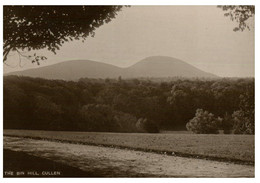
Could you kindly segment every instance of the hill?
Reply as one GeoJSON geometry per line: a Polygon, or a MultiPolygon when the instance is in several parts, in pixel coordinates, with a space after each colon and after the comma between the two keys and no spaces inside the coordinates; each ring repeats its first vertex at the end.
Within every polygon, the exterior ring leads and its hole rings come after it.
{"type": "Polygon", "coordinates": [[[154,56],[152,57],[148,57],[144,59],[130,67],[126,68],[126,72],[127,77],[180,77],[184,77],[191,78],[196,77],[203,78],[201,77],[210,78],[214,78],[218,76],[205,72],[185,62],[175,58],[163,56],[154,56]]]}
{"type": "Polygon", "coordinates": [[[87,77],[90,78],[116,78],[120,76],[124,78],[150,77],[180,77],[195,78],[193,77],[202,78],[214,78],[218,76],[205,72],[183,61],[171,57],[159,56],[154,56],[152,57],[148,57],[131,66],[127,68],[121,68],[113,65],[87,60],[82,60],[68,61],[60,63],[38,68],[25,70],[24,71],[12,72],[4,75],[14,75],[34,77],[38,77],[48,79],[76,80],[87,77]]]}

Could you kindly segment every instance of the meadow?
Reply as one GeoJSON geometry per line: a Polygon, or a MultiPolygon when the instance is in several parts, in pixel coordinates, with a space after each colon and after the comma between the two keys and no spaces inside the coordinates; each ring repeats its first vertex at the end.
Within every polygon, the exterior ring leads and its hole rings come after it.
{"type": "Polygon", "coordinates": [[[230,162],[228,161],[240,163],[254,164],[254,135],[236,135],[216,134],[218,135],[210,134],[198,134],[176,133],[172,132],[168,133],[150,134],[152,133],[119,133],[97,132],[84,132],[62,131],[53,131],[31,130],[12,130],[4,129],[4,136],[16,136],[37,139],[42,139],[52,141],[57,141],[69,143],[92,145],[97,145],[111,147],[123,148],[133,150],[149,151],[158,153],[188,157],[208,159],[230,162]]]}

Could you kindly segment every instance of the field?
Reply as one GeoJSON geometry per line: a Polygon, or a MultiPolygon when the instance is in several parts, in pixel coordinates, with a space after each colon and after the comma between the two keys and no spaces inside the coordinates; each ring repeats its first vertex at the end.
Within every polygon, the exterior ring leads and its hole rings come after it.
{"type": "Polygon", "coordinates": [[[10,152],[4,152],[4,164],[10,166],[5,166],[5,172],[10,171],[17,175],[17,169],[22,171],[30,177],[32,173],[30,172],[37,172],[37,176],[45,176],[47,171],[53,174],[52,172],[59,172],[59,174],[56,173],[53,177],[60,176],[69,176],[76,177],[79,175],[85,177],[254,177],[255,168],[252,165],[238,164],[227,162],[222,162],[210,160],[172,156],[150,152],[138,151],[127,149],[123,149],[90,145],[86,145],[71,143],[62,143],[53,141],[16,137],[10,137],[4,136],[4,148],[10,152]],[[47,162],[43,160],[48,160],[47,162]]]}
{"type": "MultiPolygon", "coordinates": [[[[42,172],[48,170],[52,171],[52,172],[56,171],[61,172],[63,173],[57,177],[86,177],[86,172],[80,170],[76,168],[70,166],[46,159],[34,156],[28,155],[27,153],[21,152],[11,151],[6,149],[5,148],[3,152],[4,156],[4,162],[3,167],[6,172],[10,171],[11,170],[17,172],[33,171],[42,172]]],[[[39,175],[29,175],[31,176],[24,174],[23,176],[22,173],[19,177],[52,177],[49,175],[45,176],[39,175]]],[[[16,175],[5,174],[4,177],[17,177],[16,175]]],[[[90,176],[96,176],[92,174],[91,174],[90,176]]],[[[90,174],[89,171],[88,174],[90,174]]]]}
{"type": "Polygon", "coordinates": [[[110,133],[86,132],[52,131],[22,130],[4,130],[4,135],[9,136],[15,136],[54,141],[60,141],[78,144],[97,145],[130,149],[146,151],[150,151],[158,153],[181,156],[200,158],[234,162],[254,164],[254,135],[228,135],[220,134],[216,135],[175,133],[174,132],[157,134],[139,133],[110,133]]]}

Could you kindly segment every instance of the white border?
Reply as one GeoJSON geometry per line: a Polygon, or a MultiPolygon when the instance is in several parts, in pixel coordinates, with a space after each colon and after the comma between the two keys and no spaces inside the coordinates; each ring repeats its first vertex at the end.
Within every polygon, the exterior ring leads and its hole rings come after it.
{"type": "MultiPolygon", "coordinates": [[[[255,32],[255,50],[259,50],[259,29],[259,1],[255,0],[201,0],[198,1],[192,0],[129,0],[74,0],[71,1],[67,0],[58,1],[52,0],[25,0],[21,1],[17,0],[2,0],[1,3],[0,13],[1,19],[1,34],[0,41],[3,49],[3,38],[2,36],[3,26],[2,22],[3,18],[3,5],[78,5],[82,4],[89,5],[256,5],[255,32]]],[[[175,179],[169,178],[151,178],[139,179],[135,178],[123,179],[118,178],[116,179],[85,179],[77,178],[73,180],[69,178],[57,179],[52,178],[44,179],[34,178],[24,179],[26,178],[20,179],[16,178],[12,179],[7,178],[3,179],[3,161],[2,157],[3,147],[3,137],[1,134],[0,147],[1,145],[0,157],[0,168],[1,182],[14,182],[18,181],[35,182],[43,183],[51,181],[52,182],[61,181],[65,183],[71,181],[84,182],[101,182],[99,181],[110,182],[142,182],[146,181],[150,183],[158,182],[206,182],[228,182],[228,183],[232,182],[236,183],[245,182],[260,182],[259,173],[254,176],[257,178],[251,179],[246,178],[226,179],[210,179],[206,178],[202,179],[194,178],[179,178],[175,179]]],[[[260,172],[259,165],[259,147],[257,144],[259,141],[259,126],[258,122],[260,118],[259,107],[259,96],[260,88],[259,73],[255,72],[256,94],[256,106],[255,110],[256,118],[256,133],[255,137],[256,153],[255,151],[256,159],[255,172],[260,172]]],[[[0,112],[1,120],[1,125],[0,131],[3,135],[3,112],[2,108],[3,104],[3,88],[1,88],[1,108],[0,112]]],[[[260,69],[259,51],[255,53],[255,71],[257,71],[260,69]]],[[[3,76],[3,64],[1,64],[1,73],[3,76]]],[[[0,79],[1,87],[3,86],[3,79],[0,79]]],[[[0,58],[3,59],[2,53],[0,58]]]]}

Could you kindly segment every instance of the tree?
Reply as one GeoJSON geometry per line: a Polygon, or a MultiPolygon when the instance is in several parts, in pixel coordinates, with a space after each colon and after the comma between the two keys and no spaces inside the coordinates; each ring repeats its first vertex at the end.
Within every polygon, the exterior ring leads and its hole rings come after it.
{"type": "Polygon", "coordinates": [[[249,29],[250,31],[250,27],[247,23],[247,20],[251,18],[255,15],[255,6],[246,6],[242,5],[238,6],[217,6],[220,8],[224,11],[228,12],[223,15],[230,18],[233,22],[234,21],[238,22],[238,26],[233,29],[235,31],[244,31],[245,29],[249,29]]]}
{"type": "Polygon", "coordinates": [[[232,116],[226,113],[224,116],[222,122],[221,120],[221,124],[223,131],[224,134],[230,134],[232,131],[233,123],[232,116]]]}
{"type": "Polygon", "coordinates": [[[136,127],[139,133],[140,132],[156,133],[159,133],[159,131],[158,127],[155,122],[150,120],[146,118],[140,118],[136,123],[136,127]]]}
{"type": "Polygon", "coordinates": [[[122,8],[122,6],[4,6],[3,21],[4,28],[3,32],[4,50],[3,57],[5,62],[10,51],[16,51],[20,57],[25,57],[33,62],[39,63],[40,60],[47,59],[43,56],[37,56],[35,53],[33,56],[21,54],[21,50],[37,50],[46,48],[54,53],[59,49],[61,45],[68,41],[83,39],[83,42],[90,34],[93,38],[95,29],[106,23],[110,22],[122,8]]]}
{"type": "Polygon", "coordinates": [[[254,86],[252,85],[248,85],[244,94],[240,96],[240,100],[239,110],[235,111],[234,112],[232,115],[234,123],[233,129],[234,127],[234,133],[239,134],[255,134],[255,102],[254,104],[255,99],[254,86]]]}
{"type": "Polygon", "coordinates": [[[191,131],[198,134],[215,134],[219,133],[218,130],[219,123],[221,122],[221,118],[215,118],[213,114],[203,110],[204,109],[197,109],[196,112],[195,117],[188,122],[186,126],[187,130],[191,131]]]}
{"type": "Polygon", "coordinates": [[[116,124],[114,119],[113,110],[107,105],[92,104],[88,104],[81,107],[79,113],[81,120],[81,122],[77,125],[79,125],[78,128],[84,131],[118,131],[119,127],[120,128],[118,124],[116,124]]]}
{"type": "Polygon", "coordinates": [[[114,111],[114,118],[115,122],[119,127],[119,131],[122,132],[137,132],[136,124],[137,120],[138,119],[134,116],[130,114],[121,112],[119,111],[114,111]]]}
{"type": "Polygon", "coordinates": [[[62,111],[61,106],[56,104],[49,99],[48,97],[39,95],[34,97],[34,110],[31,112],[33,112],[35,116],[35,120],[38,121],[37,127],[35,127],[39,129],[44,128],[46,128],[51,130],[62,129],[69,127],[62,123],[62,111]]]}
{"type": "Polygon", "coordinates": [[[254,124],[250,119],[250,118],[246,116],[244,111],[240,110],[236,111],[234,111],[234,113],[232,115],[234,123],[233,130],[234,128],[234,134],[254,134],[254,124]]]}

